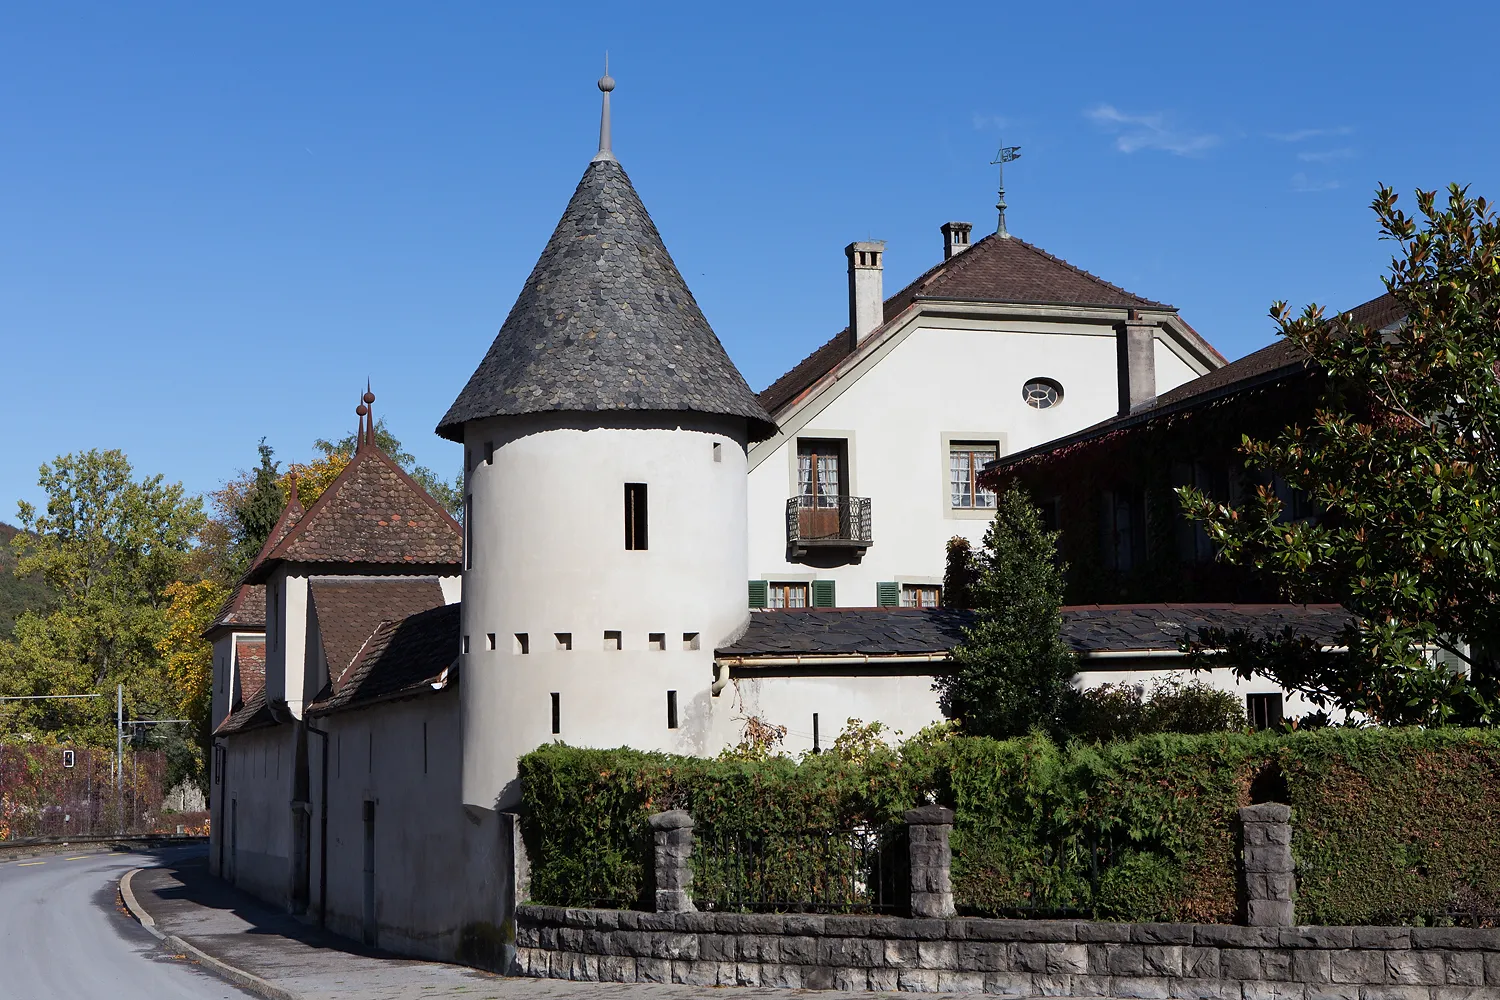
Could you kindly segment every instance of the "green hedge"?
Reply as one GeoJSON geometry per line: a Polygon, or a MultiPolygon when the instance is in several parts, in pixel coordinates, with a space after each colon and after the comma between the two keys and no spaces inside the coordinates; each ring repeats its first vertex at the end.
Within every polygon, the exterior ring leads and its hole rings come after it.
{"type": "MultiPolygon", "coordinates": [[[[1230,922],[1237,916],[1234,809],[1253,800],[1251,788],[1281,778],[1294,811],[1299,921],[1324,924],[1442,922],[1455,910],[1493,921],[1500,912],[1500,732],[1470,730],[1333,729],[1287,735],[1156,736],[1102,746],[1056,746],[1042,737],[1002,742],[975,738],[919,742],[853,759],[835,755],[750,762],[675,757],[629,750],[587,750],[552,744],[523,757],[524,835],[532,866],[532,899],[558,905],[640,905],[648,893],[649,814],[677,806],[693,812],[699,838],[797,836],[805,831],[895,824],[906,807],[933,800],[955,807],[954,889],[961,910],[1006,914],[1082,912],[1104,919],[1230,922]]],[[[779,891],[796,893],[807,877],[789,856],[779,891]]],[[[699,886],[711,885],[719,873],[704,869],[700,855],[699,886]]]]}

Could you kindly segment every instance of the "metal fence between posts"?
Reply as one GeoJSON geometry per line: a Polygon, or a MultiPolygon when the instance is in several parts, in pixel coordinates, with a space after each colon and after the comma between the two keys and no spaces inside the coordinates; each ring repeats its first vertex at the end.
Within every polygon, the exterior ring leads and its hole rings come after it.
{"type": "Polygon", "coordinates": [[[905,827],[857,826],[851,829],[719,834],[700,830],[694,845],[693,903],[701,910],[733,912],[896,913],[906,910],[908,898],[905,827]]]}
{"type": "Polygon", "coordinates": [[[160,751],[126,752],[118,776],[113,753],[93,748],[0,745],[0,842],[43,837],[101,836],[132,834],[206,833],[207,813],[175,813],[164,809],[166,758],[160,751]]]}

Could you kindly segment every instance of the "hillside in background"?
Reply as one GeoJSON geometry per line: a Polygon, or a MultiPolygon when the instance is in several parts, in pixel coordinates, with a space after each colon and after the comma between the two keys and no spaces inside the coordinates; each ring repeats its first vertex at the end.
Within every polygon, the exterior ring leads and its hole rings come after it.
{"type": "Polygon", "coordinates": [[[37,579],[19,579],[13,574],[18,561],[11,547],[11,538],[20,531],[16,527],[0,522],[0,639],[9,638],[12,634],[15,620],[24,609],[41,607],[50,602],[51,593],[48,587],[37,579]]]}

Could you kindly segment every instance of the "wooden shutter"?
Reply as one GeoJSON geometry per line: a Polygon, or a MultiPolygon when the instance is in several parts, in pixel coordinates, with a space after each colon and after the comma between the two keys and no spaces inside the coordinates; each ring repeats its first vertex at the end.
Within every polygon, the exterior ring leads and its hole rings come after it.
{"type": "Polygon", "coordinates": [[[748,585],[749,608],[765,608],[768,604],[768,582],[764,580],[749,580],[748,585]]]}
{"type": "Polygon", "coordinates": [[[811,586],[811,603],[814,608],[832,608],[836,606],[835,595],[835,581],[829,580],[814,580],[811,586]]]}
{"type": "Polygon", "coordinates": [[[884,607],[890,607],[899,606],[900,600],[900,588],[898,582],[877,582],[877,606],[884,607]]]}

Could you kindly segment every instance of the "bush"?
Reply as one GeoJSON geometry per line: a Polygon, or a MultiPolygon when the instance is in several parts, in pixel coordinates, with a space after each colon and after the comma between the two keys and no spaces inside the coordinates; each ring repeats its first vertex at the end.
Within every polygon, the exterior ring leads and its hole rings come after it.
{"type": "Polygon", "coordinates": [[[1240,730],[1246,725],[1244,713],[1236,696],[1198,681],[1173,680],[1157,681],[1149,690],[1142,684],[1106,684],[1080,693],[1077,716],[1071,731],[1081,739],[1104,742],[1158,733],[1197,734],[1240,730]]]}
{"type": "MultiPolygon", "coordinates": [[[[1158,735],[1100,745],[1057,745],[1041,734],[1008,742],[928,732],[894,750],[870,744],[856,758],[835,754],[751,762],[673,757],[630,750],[589,750],[551,745],[522,757],[523,831],[532,866],[532,899],[556,905],[645,902],[650,848],[648,815],[678,806],[693,812],[701,841],[730,836],[790,843],[810,831],[897,824],[904,809],[932,799],[955,807],[953,882],[961,912],[1039,915],[1082,912],[1103,919],[1233,922],[1237,914],[1235,809],[1251,802],[1251,788],[1282,787],[1293,808],[1298,922],[1331,924],[1441,922],[1463,915],[1490,921],[1500,909],[1500,733],[1488,730],[1327,729],[1310,732],[1158,735]]],[[[794,892],[796,879],[786,873],[779,890],[794,892]]],[[[715,878],[696,854],[700,877],[715,878]]]]}

